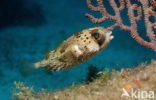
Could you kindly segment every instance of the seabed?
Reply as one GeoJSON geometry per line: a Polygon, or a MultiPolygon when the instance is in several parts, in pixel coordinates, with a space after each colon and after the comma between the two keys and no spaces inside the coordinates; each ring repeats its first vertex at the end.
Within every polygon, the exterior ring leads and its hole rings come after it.
{"type": "Polygon", "coordinates": [[[134,100],[132,99],[139,100],[155,100],[156,92],[156,77],[155,79],[156,73],[156,61],[152,60],[150,64],[143,63],[136,67],[129,69],[123,69],[119,71],[112,70],[112,71],[110,75],[108,69],[104,72],[97,73],[102,75],[89,84],[81,84],[77,86],[72,85],[72,86],[64,90],[59,90],[54,93],[43,89],[39,92],[35,92],[33,89],[33,85],[32,87],[25,87],[23,83],[19,82],[15,82],[16,89],[14,89],[13,98],[15,100],[134,100]]]}

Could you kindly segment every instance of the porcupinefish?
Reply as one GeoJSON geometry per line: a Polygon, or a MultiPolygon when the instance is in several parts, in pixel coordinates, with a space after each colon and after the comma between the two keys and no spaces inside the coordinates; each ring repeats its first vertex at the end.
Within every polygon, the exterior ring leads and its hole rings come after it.
{"type": "Polygon", "coordinates": [[[86,29],[79,32],[73,35],[65,41],[55,50],[51,51],[52,52],[47,53],[46,58],[41,61],[34,63],[23,63],[21,69],[20,67],[20,72],[26,74],[28,74],[33,71],[32,70],[40,68],[46,68],[47,70],[56,71],[64,71],[70,69],[79,65],[85,62],[93,57],[104,49],[113,38],[113,37],[111,34],[112,32],[102,27],[95,27],[87,29],[86,29]]]}

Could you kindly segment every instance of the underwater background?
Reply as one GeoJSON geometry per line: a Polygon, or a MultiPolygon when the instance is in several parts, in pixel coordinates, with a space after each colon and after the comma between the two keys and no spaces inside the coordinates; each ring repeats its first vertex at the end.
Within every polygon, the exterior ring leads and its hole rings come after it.
{"type": "MultiPolygon", "coordinates": [[[[139,45],[136,41],[131,38],[130,33],[122,31],[118,29],[113,30],[113,34],[115,38],[113,39],[105,50],[90,60],[83,64],[75,68],[66,71],[60,72],[49,72],[44,69],[39,69],[27,77],[23,77],[20,73],[18,69],[19,64],[23,61],[37,62],[44,59],[46,53],[50,50],[54,50],[59,44],[65,40],[70,36],[84,29],[91,27],[98,26],[107,27],[113,24],[108,21],[101,24],[93,24],[89,19],[84,16],[85,13],[92,13],[97,16],[101,16],[91,11],[87,8],[86,0],[30,0],[0,0],[0,100],[9,100],[12,96],[12,88],[14,88],[14,81],[18,82],[20,81],[25,83],[29,86],[34,86],[36,91],[40,90],[43,88],[54,91],[61,89],[67,88],[73,84],[79,84],[85,82],[87,78],[89,71],[90,66],[93,66],[97,68],[96,70],[105,70],[105,68],[119,70],[122,68],[129,68],[138,65],[143,62],[149,62],[153,59],[156,59],[156,53],[149,49],[143,47],[139,45]]],[[[145,28],[143,19],[138,24],[138,30],[141,36],[146,40],[145,28]]],[[[122,17],[124,20],[125,24],[129,24],[128,18],[124,11],[122,17]]],[[[106,7],[109,12],[113,13],[111,8],[107,5],[106,7]]],[[[95,0],[92,2],[96,4],[95,0]]]]}

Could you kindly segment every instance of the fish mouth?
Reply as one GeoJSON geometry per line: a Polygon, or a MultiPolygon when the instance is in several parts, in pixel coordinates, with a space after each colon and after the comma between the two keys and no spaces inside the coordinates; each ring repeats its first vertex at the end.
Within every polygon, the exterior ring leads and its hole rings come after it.
{"type": "Polygon", "coordinates": [[[102,33],[104,37],[108,37],[110,41],[111,40],[115,37],[112,35],[112,31],[106,29],[102,27],[93,27],[95,28],[91,28],[91,30],[97,29],[100,33],[102,33]]]}
{"type": "Polygon", "coordinates": [[[99,30],[101,34],[102,33],[105,38],[105,40],[109,40],[109,41],[113,39],[115,37],[112,35],[112,31],[106,29],[102,27],[98,27],[99,30]]]}
{"type": "Polygon", "coordinates": [[[90,31],[95,30],[96,30],[103,34],[104,37],[108,37],[110,41],[111,40],[115,37],[113,36],[112,35],[112,31],[110,31],[102,27],[94,27],[89,29],[90,31]]]}
{"type": "Polygon", "coordinates": [[[106,29],[105,30],[102,26],[101,28],[101,32],[103,35],[105,39],[103,40],[105,40],[103,44],[101,45],[101,49],[104,49],[114,37],[112,34],[112,31],[110,31],[106,29]]]}
{"type": "Polygon", "coordinates": [[[107,31],[109,32],[105,33],[105,36],[106,34],[109,39],[110,40],[111,40],[115,37],[112,35],[112,31],[107,31]]]}
{"type": "Polygon", "coordinates": [[[114,37],[112,34],[112,31],[109,30],[102,27],[92,27],[94,28],[90,28],[89,31],[92,31],[97,32],[101,34],[103,38],[101,42],[100,40],[100,47],[102,51],[109,43],[114,37]]]}

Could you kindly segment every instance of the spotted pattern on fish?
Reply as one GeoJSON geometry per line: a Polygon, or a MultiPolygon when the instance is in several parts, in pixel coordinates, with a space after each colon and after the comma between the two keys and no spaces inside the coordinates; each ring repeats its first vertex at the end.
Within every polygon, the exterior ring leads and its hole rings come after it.
{"type": "Polygon", "coordinates": [[[62,71],[70,69],[79,65],[85,62],[93,57],[103,50],[113,38],[113,36],[111,36],[111,31],[107,31],[109,30],[102,28],[104,27],[96,27],[92,28],[86,29],[75,34],[70,37],[65,41],[55,50],[51,51],[52,52],[47,53],[46,58],[39,62],[34,63],[35,67],[38,68],[44,67],[45,68],[48,70],[55,71],[62,71]]]}

